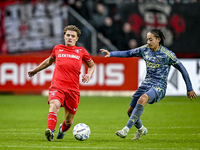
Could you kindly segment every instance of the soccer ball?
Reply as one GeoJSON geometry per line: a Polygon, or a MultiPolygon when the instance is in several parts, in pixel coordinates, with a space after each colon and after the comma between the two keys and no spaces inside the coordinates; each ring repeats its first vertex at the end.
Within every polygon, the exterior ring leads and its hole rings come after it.
{"type": "Polygon", "coordinates": [[[83,123],[78,123],[80,124],[75,125],[73,129],[73,136],[78,140],[83,141],[88,139],[91,133],[89,126],[83,123]]]}

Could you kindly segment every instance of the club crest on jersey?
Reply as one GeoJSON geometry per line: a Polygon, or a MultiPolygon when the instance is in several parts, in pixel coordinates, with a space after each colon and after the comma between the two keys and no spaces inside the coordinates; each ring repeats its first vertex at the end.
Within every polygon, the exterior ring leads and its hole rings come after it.
{"type": "Polygon", "coordinates": [[[80,49],[75,49],[75,52],[78,53],[80,52],[80,49]]]}
{"type": "Polygon", "coordinates": [[[51,97],[54,97],[56,94],[57,90],[53,90],[55,91],[50,91],[51,95],[51,97]]]}

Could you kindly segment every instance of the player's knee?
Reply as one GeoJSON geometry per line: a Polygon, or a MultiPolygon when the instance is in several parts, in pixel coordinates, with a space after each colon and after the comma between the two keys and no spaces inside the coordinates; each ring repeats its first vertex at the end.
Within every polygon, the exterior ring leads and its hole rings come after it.
{"type": "Polygon", "coordinates": [[[149,97],[147,94],[144,94],[141,96],[140,97],[138,100],[137,104],[140,104],[144,106],[145,105],[148,103],[149,97]]]}
{"type": "Polygon", "coordinates": [[[50,107],[49,111],[54,112],[57,114],[59,112],[60,104],[55,101],[50,101],[50,107]]]}

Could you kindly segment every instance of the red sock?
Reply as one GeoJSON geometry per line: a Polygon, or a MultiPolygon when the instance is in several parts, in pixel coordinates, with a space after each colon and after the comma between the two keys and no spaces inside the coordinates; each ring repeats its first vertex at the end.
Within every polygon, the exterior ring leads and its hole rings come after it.
{"type": "Polygon", "coordinates": [[[66,125],[65,121],[63,121],[62,128],[63,133],[64,132],[69,130],[71,126],[72,125],[66,125]]]}
{"type": "Polygon", "coordinates": [[[48,114],[47,125],[48,123],[48,128],[52,131],[54,131],[55,127],[57,123],[57,117],[56,113],[52,112],[49,112],[48,114]]]}

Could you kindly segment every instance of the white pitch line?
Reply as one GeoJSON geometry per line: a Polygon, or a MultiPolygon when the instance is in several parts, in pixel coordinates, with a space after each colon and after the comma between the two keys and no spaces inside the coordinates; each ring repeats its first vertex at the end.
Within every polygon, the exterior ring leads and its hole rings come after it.
{"type": "Polygon", "coordinates": [[[177,126],[173,127],[149,127],[149,129],[183,129],[181,128],[187,129],[196,128],[200,128],[200,126],[189,126],[181,127],[183,126],[179,127],[181,126],[177,126]]]}
{"type": "MultiPolygon", "coordinates": [[[[19,134],[26,135],[31,135],[29,134],[35,135],[39,135],[44,133],[31,133],[33,132],[29,133],[25,132],[27,133],[19,133],[11,132],[13,133],[4,132],[6,133],[2,132],[1,133],[1,134],[8,135],[8,134],[17,135],[21,135],[19,134]]],[[[200,135],[200,133],[195,133],[191,134],[190,132],[190,134],[184,133],[170,133],[171,136],[172,135],[188,135],[186,136],[190,135],[195,136],[200,135]]],[[[113,133],[93,133],[91,134],[98,135],[116,135],[113,133]]],[[[148,135],[169,135],[170,134],[165,133],[159,133],[161,134],[153,133],[148,133],[148,135]]],[[[130,135],[132,134],[131,132],[130,135]]]]}
{"type": "MultiPolygon", "coordinates": [[[[62,146],[63,147],[57,146],[30,146],[14,145],[8,145],[6,146],[0,145],[0,147],[13,148],[17,147],[18,148],[36,148],[51,149],[55,149],[53,148],[58,149],[121,149],[121,147],[76,147],[62,146]]],[[[162,149],[166,150],[167,149],[172,150],[176,150],[176,149],[178,150],[178,148],[141,148],[144,150],[155,150],[160,149],[158,150],[162,149]]],[[[131,147],[129,148],[125,148],[128,149],[138,149],[138,147],[131,147]]],[[[199,150],[196,148],[188,148],[191,150],[199,150]]],[[[184,149],[184,148],[185,147],[181,148],[184,149]]],[[[188,149],[187,147],[186,149],[188,149]]]]}
{"type": "MultiPolygon", "coordinates": [[[[34,135],[38,134],[36,135],[42,134],[44,133],[36,132],[38,133],[33,132],[35,133],[31,132],[18,132],[20,133],[14,132],[9,132],[9,133],[6,131],[7,132],[3,131],[5,132],[1,132],[1,134],[15,134],[13,135],[17,134],[16,135],[20,134],[27,135],[34,134],[32,135],[36,134],[34,135]]],[[[170,135],[195,135],[193,136],[200,135],[200,133],[192,133],[194,134],[188,133],[189,134],[185,133],[172,133],[174,132],[170,133],[170,135]]],[[[115,133],[94,133],[94,132],[91,134],[98,135],[115,135],[115,133]]],[[[169,134],[165,133],[161,133],[157,134],[159,133],[155,133],[151,132],[153,133],[148,133],[148,135],[169,135],[169,134]]],[[[132,134],[131,132],[130,135],[132,134]]]]}
{"type": "Polygon", "coordinates": [[[11,132],[13,133],[4,132],[6,133],[1,132],[1,134],[19,134],[28,135],[33,134],[31,135],[42,134],[40,133],[26,133],[28,132],[24,133],[20,132],[19,133],[11,132]]]}

